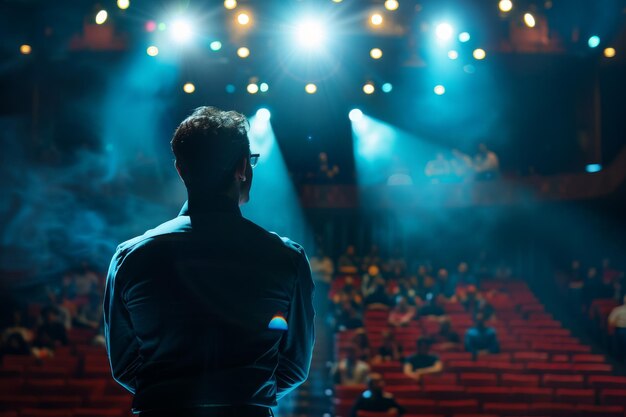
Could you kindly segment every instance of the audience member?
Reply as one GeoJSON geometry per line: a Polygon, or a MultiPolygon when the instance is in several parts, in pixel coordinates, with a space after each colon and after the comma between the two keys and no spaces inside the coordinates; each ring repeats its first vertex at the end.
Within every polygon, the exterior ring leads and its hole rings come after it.
{"type": "Polygon", "coordinates": [[[468,264],[465,262],[460,262],[457,268],[457,271],[454,277],[454,279],[457,285],[461,285],[465,286],[470,285],[477,285],[477,282],[474,276],[470,273],[468,264]]]}
{"type": "Polygon", "coordinates": [[[401,327],[406,326],[415,318],[416,312],[416,308],[408,304],[407,299],[401,295],[396,298],[396,305],[391,311],[389,317],[389,324],[395,327],[401,327]]]}
{"type": "Polygon", "coordinates": [[[30,344],[33,340],[33,332],[23,325],[22,314],[19,310],[13,311],[13,322],[6,328],[2,332],[0,340],[1,351],[0,354],[29,355],[31,352],[30,344]]]}
{"type": "Polygon", "coordinates": [[[405,413],[405,409],[396,402],[392,394],[383,391],[385,384],[381,374],[374,373],[369,375],[367,381],[368,389],[360,395],[352,409],[351,417],[358,417],[359,411],[379,412],[386,413],[387,416],[401,416],[405,413]]]}
{"type": "Polygon", "coordinates": [[[57,310],[53,307],[46,307],[41,311],[42,320],[42,324],[38,327],[33,345],[37,349],[36,354],[38,356],[48,355],[52,353],[58,345],[68,345],[68,339],[65,326],[60,322],[57,310]]]}
{"type": "Polygon", "coordinates": [[[316,253],[316,255],[310,258],[310,265],[312,274],[315,281],[324,285],[328,288],[332,280],[334,272],[334,264],[331,258],[325,254],[322,248],[318,246],[316,253]]]}
{"type": "Polygon", "coordinates": [[[460,343],[460,339],[458,334],[452,328],[450,318],[445,317],[440,320],[440,324],[439,331],[435,334],[431,336],[433,340],[438,346],[439,349],[444,350],[451,350],[457,347],[460,343]]]}
{"type": "Polygon", "coordinates": [[[425,338],[419,338],[417,341],[417,353],[406,358],[403,370],[404,374],[410,378],[419,381],[423,375],[440,372],[443,370],[443,366],[438,357],[429,353],[431,341],[425,338]]]}
{"type": "Polygon", "coordinates": [[[333,379],[336,384],[347,385],[358,385],[365,384],[371,367],[364,361],[358,358],[356,350],[352,348],[347,350],[345,357],[336,364],[332,371],[333,375],[333,379]]]}
{"type": "Polygon", "coordinates": [[[356,352],[357,358],[364,361],[369,361],[371,355],[369,339],[366,332],[363,328],[356,329],[356,330],[356,331],[352,341],[353,346],[356,352]]]}
{"type": "Polygon", "coordinates": [[[441,305],[439,305],[437,298],[431,293],[426,294],[424,303],[419,310],[419,317],[429,317],[434,318],[439,317],[445,315],[445,311],[441,305]]]}
{"type": "Polygon", "coordinates": [[[378,350],[378,354],[374,358],[374,362],[376,363],[394,361],[401,361],[403,357],[403,349],[402,345],[398,343],[393,332],[389,331],[382,331],[382,341],[381,345],[378,350]]]}
{"type": "Polygon", "coordinates": [[[385,280],[380,276],[374,280],[374,287],[371,292],[364,301],[365,306],[368,308],[388,308],[391,304],[391,300],[387,292],[387,288],[385,280]]]}
{"type": "Polygon", "coordinates": [[[338,309],[336,309],[335,318],[336,316],[336,330],[342,331],[347,330],[355,329],[363,327],[363,321],[361,313],[355,307],[349,300],[345,300],[340,304],[338,309]]]}
{"type": "Polygon", "coordinates": [[[425,169],[425,175],[432,179],[440,179],[444,177],[450,176],[451,172],[451,166],[449,161],[445,157],[444,153],[437,153],[436,158],[427,162],[425,169]]]}
{"type": "Polygon", "coordinates": [[[380,272],[379,268],[376,264],[372,264],[367,268],[367,272],[363,276],[361,285],[362,293],[363,297],[367,298],[369,295],[373,294],[376,289],[376,282],[379,278],[383,278],[380,272]]]}
{"type": "Polygon", "coordinates": [[[465,350],[473,354],[474,360],[479,355],[487,353],[499,353],[500,350],[496,331],[494,328],[486,326],[484,317],[482,313],[477,313],[475,320],[475,325],[467,330],[465,336],[465,350]]]}
{"type": "Polygon", "coordinates": [[[356,255],[356,251],[354,245],[349,245],[346,249],[345,253],[340,256],[338,260],[338,268],[339,272],[346,274],[353,274],[358,272],[359,261],[356,255]]]}
{"type": "Polygon", "coordinates": [[[456,277],[450,277],[448,271],[444,268],[439,268],[437,276],[437,287],[440,295],[449,300],[455,298],[457,286],[456,277]]]}
{"type": "Polygon", "coordinates": [[[499,160],[495,152],[489,150],[485,144],[481,143],[478,148],[478,152],[474,158],[473,166],[476,173],[476,178],[479,180],[495,179],[499,172],[499,160]]]}
{"type": "Polygon", "coordinates": [[[626,296],[624,296],[622,305],[614,308],[611,312],[608,318],[608,322],[610,327],[614,328],[614,335],[616,351],[620,359],[626,358],[626,296]]]}

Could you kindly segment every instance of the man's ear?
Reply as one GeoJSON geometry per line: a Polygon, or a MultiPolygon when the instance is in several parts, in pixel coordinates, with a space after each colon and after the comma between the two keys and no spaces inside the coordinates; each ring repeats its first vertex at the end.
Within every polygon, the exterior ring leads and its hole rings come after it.
{"type": "Polygon", "coordinates": [[[185,181],[184,178],[183,173],[183,169],[177,160],[175,160],[174,163],[175,167],[180,178],[183,182],[185,181]]]}
{"type": "Polygon", "coordinates": [[[248,158],[244,156],[237,165],[234,174],[235,180],[238,180],[244,182],[246,181],[246,170],[248,162],[248,158]]]}

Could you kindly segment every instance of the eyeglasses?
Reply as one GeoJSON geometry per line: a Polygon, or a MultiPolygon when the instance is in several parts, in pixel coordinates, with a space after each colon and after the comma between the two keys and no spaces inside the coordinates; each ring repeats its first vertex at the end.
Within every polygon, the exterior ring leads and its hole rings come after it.
{"type": "Polygon", "coordinates": [[[256,168],[255,167],[258,163],[258,161],[260,156],[261,155],[257,153],[255,154],[250,154],[249,157],[249,161],[252,168],[256,168]]]}

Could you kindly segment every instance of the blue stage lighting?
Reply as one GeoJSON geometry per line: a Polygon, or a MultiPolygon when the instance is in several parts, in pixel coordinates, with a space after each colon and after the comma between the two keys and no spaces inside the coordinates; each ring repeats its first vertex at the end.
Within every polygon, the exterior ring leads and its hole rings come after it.
{"type": "Polygon", "coordinates": [[[265,121],[265,122],[270,120],[271,115],[270,111],[266,108],[260,108],[256,113],[257,119],[260,121],[265,121]]]}
{"type": "Polygon", "coordinates": [[[235,93],[236,89],[236,87],[232,84],[227,84],[225,89],[227,93],[231,94],[235,93]]]}
{"type": "Polygon", "coordinates": [[[438,95],[441,95],[445,94],[445,87],[442,85],[438,85],[434,87],[434,93],[438,95]]]}
{"type": "Polygon", "coordinates": [[[591,48],[595,48],[599,46],[600,42],[600,37],[596,35],[592,36],[588,39],[588,46],[591,48]]]}
{"type": "Polygon", "coordinates": [[[295,35],[298,45],[307,49],[318,49],[322,47],[324,42],[326,39],[326,31],[324,26],[321,21],[312,18],[308,18],[297,24],[295,30],[295,35]]]}
{"type": "Polygon", "coordinates": [[[443,41],[447,41],[451,39],[453,35],[454,30],[452,26],[448,23],[444,22],[437,25],[435,31],[436,35],[439,39],[443,41]]]}
{"type": "Polygon", "coordinates": [[[189,22],[181,19],[175,21],[170,25],[169,29],[171,33],[172,38],[176,41],[181,43],[186,42],[191,38],[192,34],[192,28],[189,22]]]}
{"type": "Polygon", "coordinates": [[[349,113],[349,118],[352,122],[356,122],[362,119],[363,118],[363,114],[361,110],[359,109],[352,109],[349,113]]]}
{"type": "Polygon", "coordinates": [[[602,170],[602,165],[597,163],[593,164],[588,164],[586,167],[586,172],[590,173],[594,173],[599,172],[602,170]]]}
{"type": "Polygon", "coordinates": [[[381,89],[384,93],[388,93],[392,91],[393,87],[391,83],[384,83],[381,88],[381,89]]]}
{"type": "Polygon", "coordinates": [[[210,49],[214,51],[219,51],[222,47],[222,43],[219,41],[214,41],[210,43],[210,49]]]}
{"type": "Polygon", "coordinates": [[[459,34],[459,41],[463,43],[468,42],[471,38],[470,34],[467,32],[463,32],[459,34]]]}
{"type": "Polygon", "coordinates": [[[269,86],[268,84],[264,82],[259,85],[259,90],[262,92],[267,92],[269,90],[269,86]]]}

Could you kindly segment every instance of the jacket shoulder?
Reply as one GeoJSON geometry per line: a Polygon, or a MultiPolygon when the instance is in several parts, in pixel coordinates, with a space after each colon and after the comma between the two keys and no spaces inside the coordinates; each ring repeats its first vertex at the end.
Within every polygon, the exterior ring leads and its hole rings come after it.
{"type": "Polygon", "coordinates": [[[256,230],[256,232],[260,234],[266,238],[268,242],[270,242],[285,250],[290,253],[302,256],[306,256],[303,246],[292,240],[286,237],[280,236],[279,234],[267,230],[253,222],[247,219],[244,219],[249,226],[256,230]]]}
{"type": "Polygon", "coordinates": [[[120,255],[127,254],[136,250],[147,247],[153,242],[171,237],[175,235],[187,232],[191,230],[191,227],[189,217],[185,216],[179,216],[145,232],[144,234],[140,235],[121,243],[117,246],[116,253],[120,255]]]}

